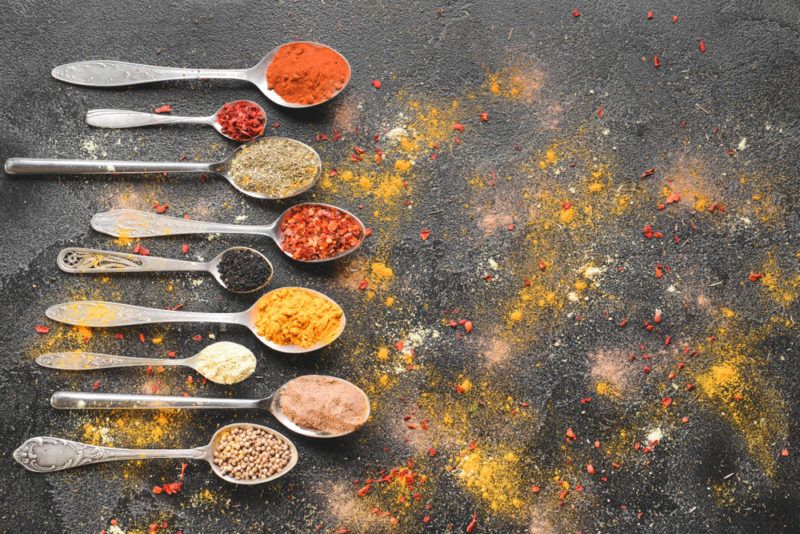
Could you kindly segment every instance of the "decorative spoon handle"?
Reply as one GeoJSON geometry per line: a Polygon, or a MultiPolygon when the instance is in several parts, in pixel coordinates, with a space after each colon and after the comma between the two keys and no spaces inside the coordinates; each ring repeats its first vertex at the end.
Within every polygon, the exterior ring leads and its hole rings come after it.
{"type": "Polygon", "coordinates": [[[258,399],[239,399],[172,396],[75,392],[60,391],[53,394],[51,398],[51,405],[58,409],[165,409],[172,408],[195,409],[251,409],[260,408],[262,400],[258,399]]]}
{"type": "Polygon", "coordinates": [[[179,359],[147,358],[143,358],[87,352],[62,352],[60,353],[49,353],[38,356],[35,362],[44,367],[63,370],[91,370],[123,367],[156,365],[163,366],[177,366],[184,365],[184,361],[179,359]]]}
{"type": "Polygon", "coordinates": [[[120,209],[98,213],[92,217],[91,226],[97,231],[116,237],[147,237],[173,235],[207,233],[236,233],[272,236],[274,225],[266,226],[242,225],[206,222],[173,217],[142,211],[127,209],[120,209]]]}
{"type": "Polygon", "coordinates": [[[207,446],[191,449],[127,449],[96,446],[58,438],[45,436],[32,438],[24,442],[13,454],[15,460],[29,470],[36,472],[51,472],[85,465],[117,460],[133,460],[153,458],[176,458],[203,459],[207,453],[207,446]]]}
{"type": "Polygon", "coordinates": [[[94,109],[88,111],[86,117],[87,124],[91,126],[105,128],[128,128],[167,124],[209,124],[213,122],[215,116],[207,117],[197,117],[166,115],[161,114],[147,113],[117,109],[94,109]]]}
{"type": "Polygon", "coordinates": [[[52,71],[52,76],[57,79],[71,84],[99,87],[113,87],[172,80],[213,78],[228,79],[245,79],[247,75],[247,70],[237,69],[208,69],[176,68],[106,60],[95,60],[70,63],[55,67],[52,71]]]}
{"type": "Polygon", "coordinates": [[[211,172],[211,165],[206,163],[180,162],[146,162],[115,160],[82,160],[23,158],[9,158],[5,163],[5,171],[9,174],[118,174],[168,172],[211,172]]]}
{"type": "Polygon", "coordinates": [[[118,252],[84,248],[70,247],[61,250],[57,258],[57,264],[61,270],[71,273],[102,273],[135,272],[182,271],[206,271],[208,266],[204,263],[118,252]]]}
{"type": "Polygon", "coordinates": [[[119,303],[98,301],[77,301],[53,305],[46,310],[46,315],[51,319],[68,324],[92,327],[110,327],[138,325],[156,323],[187,322],[201,322],[243,324],[247,323],[242,313],[210,313],[156,309],[119,303]]]}

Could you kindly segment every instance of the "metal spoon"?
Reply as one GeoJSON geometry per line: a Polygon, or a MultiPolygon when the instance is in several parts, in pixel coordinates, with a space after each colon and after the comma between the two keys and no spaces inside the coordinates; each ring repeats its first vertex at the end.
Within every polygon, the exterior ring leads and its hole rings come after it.
{"type": "Polygon", "coordinates": [[[278,421],[291,431],[305,436],[317,438],[331,438],[340,437],[354,432],[367,421],[370,413],[370,406],[368,397],[361,389],[349,382],[339,378],[326,376],[350,385],[362,394],[367,408],[360,425],[352,430],[338,433],[327,433],[299,426],[281,412],[280,403],[276,401],[287,382],[271,396],[260,399],[239,399],[149,395],[58,391],[51,396],[51,405],[57,409],[261,409],[269,411],[278,421]]]}
{"type": "MultiPolygon", "coordinates": [[[[134,238],[205,233],[235,233],[268,236],[280,247],[284,238],[280,230],[280,224],[289,211],[299,206],[320,206],[341,211],[353,218],[361,228],[361,238],[357,245],[333,257],[315,260],[296,260],[313,263],[336,260],[343,257],[360,247],[365,235],[365,226],[353,213],[331,205],[319,203],[302,203],[288,208],[270,225],[244,225],[206,222],[160,215],[150,212],[128,209],[119,209],[95,214],[91,220],[91,227],[99,232],[116,237],[134,238]]],[[[283,251],[287,256],[292,257],[288,252],[283,251]]]]}
{"type": "MultiPolygon", "coordinates": [[[[118,109],[97,109],[89,110],[86,115],[86,123],[91,126],[103,128],[127,128],[171,124],[203,124],[210,125],[219,133],[229,139],[239,142],[239,140],[225,133],[218,119],[219,115],[227,104],[225,104],[212,115],[203,117],[199,116],[180,116],[141,112],[118,109]]],[[[240,102],[244,102],[258,107],[262,115],[266,118],[266,114],[263,108],[255,102],[244,100],[228,103],[233,104],[240,102]]]]}
{"type": "Polygon", "coordinates": [[[325,45],[310,41],[297,41],[293,43],[306,43],[331,49],[343,58],[348,67],[347,77],[341,89],[332,95],[329,99],[312,104],[300,104],[287,102],[274,91],[269,89],[266,77],[266,71],[276,53],[283,45],[277,47],[268,53],[258,64],[248,69],[208,69],[174,68],[107,60],[95,60],[70,63],[56,67],[52,70],[52,76],[59,80],[77,85],[97,87],[116,87],[163,81],[191,79],[231,79],[248,81],[256,85],[267,98],[276,104],[289,108],[306,108],[324,103],[338,95],[346,86],[350,79],[351,69],[346,59],[337,51],[325,45]]]}
{"type": "Polygon", "coordinates": [[[218,342],[210,345],[192,357],[179,359],[161,358],[141,358],[79,351],[71,352],[49,353],[38,356],[35,362],[41,366],[54,369],[80,371],[139,366],[188,367],[196,371],[209,380],[216,383],[225,384],[239,383],[249,377],[251,373],[234,382],[221,382],[213,379],[214,377],[203,373],[203,367],[199,364],[201,355],[220,345],[231,345],[242,352],[242,357],[251,361],[253,372],[255,369],[256,357],[247,347],[231,342],[218,342]]]}
{"type": "MultiPolygon", "coordinates": [[[[259,302],[277,288],[265,294],[249,308],[241,312],[227,313],[210,313],[157,309],[113,302],[91,301],[76,301],[53,305],[46,310],[46,314],[50,319],[68,324],[101,328],[161,323],[190,322],[203,322],[236,324],[248,327],[264,345],[276,351],[291,354],[298,354],[310,352],[323,348],[337,339],[344,329],[346,321],[343,309],[341,313],[340,327],[331,339],[306,347],[294,345],[279,345],[258,333],[255,321],[258,315],[259,302]]],[[[329,297],[319,292],[305,288],[294,288],[310,292],[326,300],[341,310],[340,306],[329,297]]]]}
{"type": "Polygon", "coordinates": [[[102,250],[72,247],[62,249],[58,254],[57,263],[61,270],[70,273],[90,274],[95,273],[159,272],[171,272],[178,271],[199,272],[203,271],[211,273],[214,279],[224,288],[235,293],[245,294],[261,290],[268,285],[272,278],[273,268],[271,263],[267,258],[257,251],[248,247],[237,246],[229,248],[208,262],[198,262],[102,250]],[[225,254],[233,252],[238,250],[248,251],[257,255],[269,266],[270,274],[260,286],[246,291],[237,291],[230,289],[221,277],[219,270],[219,265],[225,254]]]}
{"type": "Polygon", "coordinates": [[[267,427],[250,423],[235,423],[221,428],[214,434],[209,444],[204,446],[190,449],[131,449],[97,446],[48,436],[31,438],[24,442],[13,454],[14,459],[24,467],[33,472],[46,473],[86,465],[105,462],[165,458],[206,460],[211,466],[213,471],[217,476],[230,483],[249,485],[260,484],[274,480],[288,473],[298,462],[298,453],[293,443],[284,435],[267,427]],[[237,479],[223,473],[213,460],[213,454],[224,433],[235,428],[256,428],[268,432],[289,446],[290,460],[283,470],[265,479],[251,480],[237,479]]]}
{"type": "Polygon", "coordinates": [[[213,163],[179,162],[147,162],[116,160],[72,160],[28,158],[8,158],[5,163],[5,173],[12,174],[40,175],[45,174],[125,174],[175,172],[200,173],[213,173],[223,177],[240,192],[253,198],[274,200],[293,197],[307,191],[318,181],[322,166],[319,154],[311,147],[299,141],[272,136],[258,139],[241,145],[224,160],[213,163]],[[272,197],[240,187],[229,173],[231,164],[239,152],[252,145],[259,143],[274,144],[277,140],[286,140],[300,145],[312,155],[315,162],[316,174],[306,185],[279,197],[272,197]]]}

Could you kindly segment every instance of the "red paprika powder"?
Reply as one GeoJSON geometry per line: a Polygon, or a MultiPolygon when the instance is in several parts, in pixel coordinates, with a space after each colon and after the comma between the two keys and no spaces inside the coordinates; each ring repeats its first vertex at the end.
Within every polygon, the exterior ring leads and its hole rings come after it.
{"type": "Polygon", "coordinates": [[[289,103],[309,105],[320,103],[329,99],[344,87],[349,80],[350,68],[345,59],[335,51],[327,47],[306,42],[288,43],[279,48],[267,69],[266,76],[268,87],[289,103]]]}
{"type": "Polygon", "coordinates": [[[216,121],[220,126],[223,133],[236,141],[242,142],[251,140],[262,135],[265,129],[266,117],[262,108],[254,102],[243,100],[231,102],[226,104],[217,112],[216,121]]]}
{"type": "Polygon", "coordinates": [[[282,219],[279,226],[281,237],[281,248],[295,259],[304,261],[323,260],[342,254],[358,246],[364,237],[363,228],[359,221],[344,211],[331,206],[310,204],[301,204],[291,209],[282,219]]]}

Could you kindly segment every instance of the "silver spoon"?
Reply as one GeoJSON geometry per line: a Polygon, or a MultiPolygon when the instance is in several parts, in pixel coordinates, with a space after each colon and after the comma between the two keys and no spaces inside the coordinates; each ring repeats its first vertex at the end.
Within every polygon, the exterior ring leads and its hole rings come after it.
{"type": "Polygon", "coordinates": [[[230,410],[241,409],[261,409],[269,411],[278,421],[291,431],[305,436],[319,438],[331,438],[340,437],[354,432],[367,421],[370,413],[370,406],[368,397],[361,389],[349,382],[338,377],[325,377],[338,380],[355,388],[363,395],[366,407],[361,424],[352,430],[338,433],[326,433],[316,430],[298,426],[281,411],[280,402],[276,401],[288,383],[283,385],[271,396],[260,399],[239,399],[127,394],[57,391],[51,397],[51,405],[57,409],[226,409],[230,410]]]}
{"type": "Polygon", "coordinates": [[[250,423],[235,423],[221,428],[214,434],[209,445],[190,449],[131,449],[97,446],[48,436],[31,438],[24,442],[13,454],[14,459],[24,467],[33,472],[46,473],[86,465],[112,461],[124,461],[167,458],[172,459],[189,459],[204,460],[208,462],[217,476],[230,483],[249,485],[260,484],[274,480],[288,473],[298,462],[298,453],[293,443],[284,435],[267,427],[250,423]],[[213,454],[224,433],[235,428],[256,428],[268,432],[288,445],[290,453],[289,462],[281,471],[265,479],[251,480],[238,479],[225,474],[213,459],[213,454]]]}
{"type": "Polygon", "coordinates": [[[238,191],[253,198],[274,200],[288,198],[298,195],[308,190],[318,181],[322,166],[319,154],[311,147],[299,141],[272,136],[258,139],[241,145],[224,160],[213,163],[179,162],[147,162],[116,160],[72,160],[29,158],[10,158],[5,161],[5,173],[12,174],[38,175],[45,174],[90,174],[94,175],[111,174],[132,174],[169,172],[212,173],[222,176],[238,191]],[[313,178],[309,182],[295,190],[281,196],[273,197],[254,191],[248,190],[236,183],[230,173],[231,164],[239,152],[257,143],[274,144],[278,141],[287,141],[301,145],[314,161],[316,172],[313,178]]]}
{"type": "Polygon", "coordinates": [[[57,258],[57,264],[61,270],[70,273],[90,274],[95,273],[161,272],[176,271],[198,272],[202,271],[209,272],[218,283],[224,288],[235,293],[245,294],[254,292],[262,289],[268,285],[272,278],[273,268],[271,262],[259,252],[251,248],[239,246],[229,248],[208,262],[198,262],[93,249],[73,247],[65,248],[60,251],[57,258]],[[239,250],[248,251],[260,257],[269,267],[269,275],[260,286],[244,291],[238,291],[231,289],[222,278],[219,269],[219,265],[225,255],[239,250]]]}
{"type": "Polygon", "coordinates": [[[283,45],[277,47],[270,52],[256,65],[247,69],[208,69],[174,68],[107,60],[94,60],[71,63],[55,67],[52,71],[52,76],[59,80],[77,85],[97,87],[115,87],[174,80],[197,79],[231,79],[248,81],[256,85],[267,98],[276,104],[289,108],[305,108],[324,103],[338,95],[346,86],[350,79],[351,69],[346,59],[337,51],[325,45],[310,41],[298,41],[294,43],[306,43],[330,49],[337,53],[347,63],[348,71],[346,79],[341,88],[328,99],[312,104],[300,104],[287,102],[274,91],[269,88],[266,77],[266,71],[276,53],[283,45]]]}
{"type": "Polygon", "coordinates": [[[86,352],[80,351],[42,354],[36,358],[36,363],[43,367],[62,370],[83,371],[137,366],[188,367],[196,371],[212,382],[223,384],[231,384],[240,382],[251,376],[256,366],[256,357],[247,347],[231,342],[218,342],[210,345],[192,357],[179,359],[163,358],[144,358],[86,352]],[[216,380],[211,373],[206,374],[201,363],[202,354],[207,354],[221,345],[230,345],[241,352],[243,360],[247,361],[252,371],[235,382],[224,382],[216,380]]]}
{"type": "MultiPolygon", "coordinates": [[[[270,225],[244,225],[206,222],[160,215],[150,212],[128,209],[119,209],[95,214],[91,220],[91,227],[99,232],[116,237],[134,238],[192,234],[217,233],[250,234],[268,236],[282,249],[283,235],[280,230],[281,223],[286,215],[293,209],[299,206],[320,206],[340,211],[355,219],[361,230],[358,244],[338,255],[329,258],[314,260],[296,260],[313,263],[336,260],[343,257],[357,249],[364,242],[365,228],[362,222],[352,213],[337,207],[320,203],[302,203],[288,208],[270,225]]],[[[284,251],[287,256],[292,257],[288,252],[284,251]]]]}
{"type": "MultiPolygon", "coordinates": [[[[331,339],[317,343],[309,347],[303,347],[295,345],[280,345],[259,334],[256,327],[256,319],[259,313],[258,307],[261,300],[278,288],[265,294],[249,308],[241,312],[225,313],[209,313],[158,309],[112,302],[92,301],[76,301],[53,305],[46,310],[47,317],[53,320],[73,325],[104,328],[159,323],[194,322],[203,322],[237,324],[249,328],[263,344],[275,351],[292,354],[298,354],[310,352],[323,348],[337,339],[345,328],[346,318],[342,309],[339,329],[331,339]]],[[[340,306],[329,297],[319,292],[305,288],[294,288],[312,293],[328,301],[341,311],[340,306]]]]}
{"type": "Polygon", "coordinates": [[[255,102],[243,100],[229,103],[222,106],[213,114],[209,116],[181,116],[141,112],[118,109],[93,109],[88,111],[86,115],[86,123],[91,126],[103,128],[127,128],[171,124],[201,124],[210,125],[219,133],[229,139],[239,142],[242,141],[233,137],[225,132],[218,118],[220,114],[227,105],[242,102],[257,106],[266,121],[266,114],[263,108],[255,102]]]}

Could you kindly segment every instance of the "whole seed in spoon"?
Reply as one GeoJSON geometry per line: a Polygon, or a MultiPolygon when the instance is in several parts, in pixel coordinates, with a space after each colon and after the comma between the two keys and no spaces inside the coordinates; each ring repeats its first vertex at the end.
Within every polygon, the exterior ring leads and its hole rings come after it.
{"type": "Polygon", "coordinates": [[[317,157],[313,150],[298,141],[285,138],[269,137],[246,146],[237,151],[230,164],[229,173],[235,184],[244,190],[271,198],[283,198],[294,194],[310,186],[316,178],[319,171],[317,157]]]}
{"type": "Polygon", "coordinates": [[[218,268],[221,280],[229,290],[239,292],[253,291],[264,286],[272,278],[273,271],[269,262],[262,256],[246,249],[227,250],[219,261],[218,268]]]}
{"type": "Polygon", "coordinates": [[[242,426],[234,428],[224,433],[214,449],[213,460],[224,475],[240,480],[259,480],[267,478],[281,472],[288,464],[291,458],[290,447],[285,441],[262,429],[242,426]]]}

